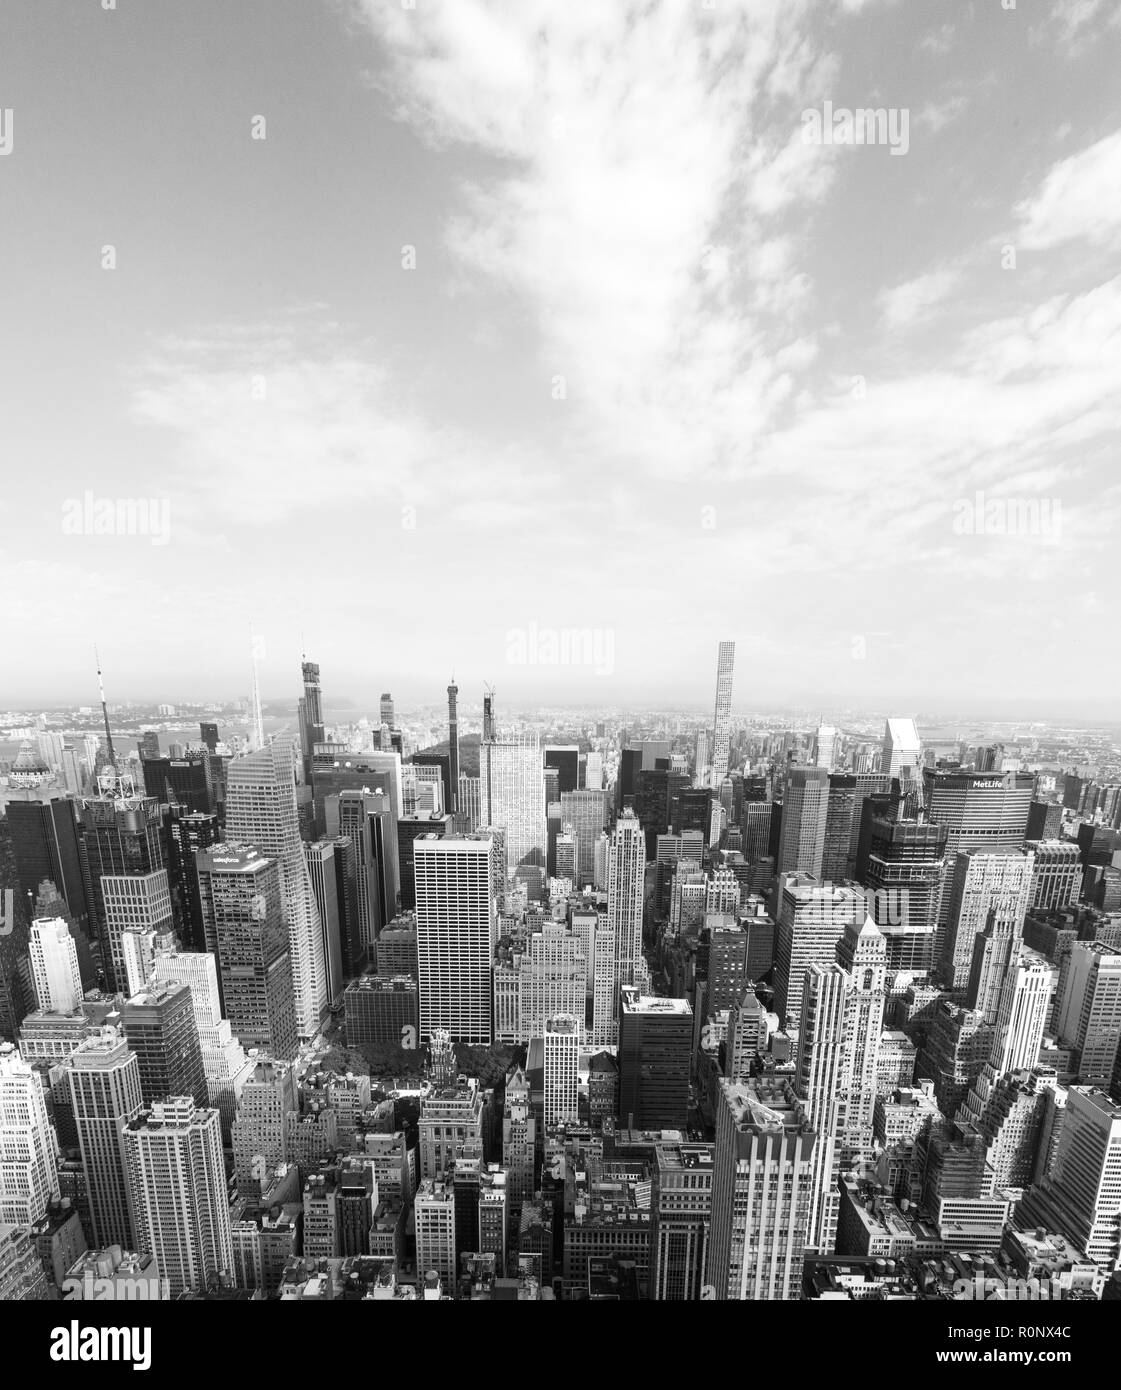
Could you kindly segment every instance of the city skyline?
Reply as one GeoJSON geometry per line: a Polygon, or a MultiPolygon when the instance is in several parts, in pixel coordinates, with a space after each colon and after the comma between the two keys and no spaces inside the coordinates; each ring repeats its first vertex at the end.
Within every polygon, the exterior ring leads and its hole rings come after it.
{"type": "Polygon", "coordinates": [[[4,699],[80,694],[94,636],[119,692],[147,690],[153,670],[188,698],[203,679],[188,632],[206,634],[206,679],[234,693],[246,686],[248,623],[268,644],[260,678],[271,697],[307,642],[340,693],[494,683],[514,697],[700,699],[708,681],[710,631],[735,634],[741,685],[768,701],[996,704],[1008,697],[1075,713],[1105,700],[1069,689],[1069,660],[1093,650],[1097,690],[1117,682],[1121,658],[1101,641],[1121,499],[1109,441],[1120,399],[1121,286],[1110,259],[1120,242],[1121,102],[1112,83],[1121,30],[1108,5],[978,6],[949,20],[888,0],[590,8],[565,13],[546,3],[397,6],[354,0],[101,8],[43,0],[0,17],[6,123],[0,246],[12,290],[0,381],[11,470],[0,487],[4,648],[36,654],[4,699]],[[589,660],[531,668],[534,632],[599,634],[589,660]],[[833,128],[850,106],[886,114],[880,147],[843,147],[833,128]],[[484,599],[467,625],[431,578],[440,562],[455,564],[456,594],[484,599]],[[203,104],[159,101],[178,87],[208,93],[203,104]],[[318,556],[326,562],[322,596],[304,582],[318,556]],[[700,577],[710,629],[695,630],[700,577]],[[122,605],[144,641],[120,631],[122,605]],[[372,640],[378,672],[355,653],[372,640]]]}

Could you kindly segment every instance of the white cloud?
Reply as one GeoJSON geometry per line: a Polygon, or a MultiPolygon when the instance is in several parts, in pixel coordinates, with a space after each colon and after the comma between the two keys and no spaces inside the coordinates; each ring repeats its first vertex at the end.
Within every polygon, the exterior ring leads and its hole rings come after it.
{"type": "Polygon", "coordinates": [[[1046,249],[1074,240],[1111,248],[1121,245],[1121,129],[1077,153],[1055,164],[1034,196],[1021,202],[1016,209],[1020,224],[1019,238],[1022,244],[1031,249],[1046,249]]]}

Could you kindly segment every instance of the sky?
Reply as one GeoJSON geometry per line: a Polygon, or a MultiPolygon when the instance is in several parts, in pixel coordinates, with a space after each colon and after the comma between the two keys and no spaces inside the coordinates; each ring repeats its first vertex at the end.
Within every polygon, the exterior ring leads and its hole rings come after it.
{"type": "Polygon", "coordinates": [[[935,6],[899,0],[415,0],[9,0],[0,10],[0,303],[0,705],[96,698],[92,645],[98,643],[111,698],[227,698],[248,692],[251,631],[266,699],[298,693],[300,651],[319,661],[329,696],[434,703],[453,672],[462,691],[493,683],[503,701],[712,701],[718,640],[737,641],[735,704],[1115,714],[1121,665],[1114,615],[1121,507],[1121,9],[1110,0],[977,0],[935,6]],[[882,113],[860,144],[829,139],[856,109],[882,113]]]}

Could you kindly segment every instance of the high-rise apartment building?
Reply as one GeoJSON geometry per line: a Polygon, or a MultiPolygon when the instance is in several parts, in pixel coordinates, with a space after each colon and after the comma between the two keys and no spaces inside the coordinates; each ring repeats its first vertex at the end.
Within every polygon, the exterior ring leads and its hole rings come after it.
{"type": "Polygon", "coordinates": [[[434,1029],[443,1029],[460,1042],[489,1044],[492,1038],[491,968],[496,936],[493,842],[489,837],[450,839],[432,836],[416,840],[414,850],[417,907],[416,912],[419,973],[421,1038],[427,1041],[434,1029]]]}
{"type": "Polygon", "coordinates": [[[290,742],[281,739],[229,764],[227,776],[226,826],[229,839],[258,847],[279,864],[283,918],[288,936],[298,1035],[309,1040],[317,1034],[330,1002],[322,930],[301,838],[295,787],[295,758],[290,742]]]}
{"type": "Polygon", "coordinates": [[[624,811],[612,833],[608,857],[607,928],[613,937],[615,952],[615,997],[613,1001],[613,1019],[618,1020],[618,993],[623,986],[634,984],[643,963],[642,934],[645,861],[645,838],[640,824],[635,814],[624,811]]]}
{"type": "Polygon", "coordinates": [[[190,1097],[178,1096],[155,1102],[150,1109],[135,1116],[124,1126],[122,1135],[125,1164],[140,1247],[154,1256],[173,1297],[188,1290],[205,1290],[213,1277],[232,1276],[234,1265],[229,1202],[226,1187],[219,1114],[216,1109],[198,1109],[190,1097]]]}
{"type": "Polygon", "coordinates": [[[719,643],[714,718],[714,737],[712,767],[712,787],[719,789],[728,773],[730,747],[731,715],[735,645],[734,641],[723,641],[719,643]]]}

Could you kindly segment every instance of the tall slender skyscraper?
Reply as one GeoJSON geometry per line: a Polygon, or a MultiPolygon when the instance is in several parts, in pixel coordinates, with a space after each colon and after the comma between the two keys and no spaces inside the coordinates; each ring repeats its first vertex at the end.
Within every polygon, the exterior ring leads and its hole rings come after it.
{"type": "Polygon", "coordinates": [[[917,774],[921,757],[921,743],[914,720],[909,718],[895,717],[886,719],[883,747],[882,772],[891,778],[902,778],[908,769],[911,774],[912,781],[917,774]]]}
{"type": "Polygon", "coordinates": [[[626,809],[612,832],[608,854],[607,929],[614,941],[615,961],[612,1005],[613,1043],[617,1041],[620,991],[623,986],[636,984],[643,964],[642,934],[645,857],[645,837],[641,825],[633,811],[626,809]]]}
{"type": "Polygon", "coordinates": [[[547,1018],[544,1024],[544,1126],[575,1123],[578,1118],[578,1065],[583,1027],[579,1018],[565,1013],[547,1018]]]}
{"type": "Polygon", "coordinates": [[[415,840],[414,863],[420,998],[420,1033],[426,1041],[435,1029],[444,1030],[461,1042],[489,1044],[492,1039],[491,967],[496,937],[495,895],[493,877],[493,842],[488,836],[453,840],[434,836],[415,840]]]}
{"type": "Polygon", "coordinates": [[[728,772],[730,741],[731,705],[735,645],[734,641],[719,642],[714,721],[714,736],[712,782],[714,788],[719,789],[728,772]]]}
{"type": "Polygon", "coordinates": [[[116,1244],[127,1250],[137,1249],[130,1189],[126,1178],[122,1134],[125,1127],[143,1108],[139,1062],[122,1035],[109,1028],[98,1035],[88,1039],[64,1062],[69,1082],[71,1102],[88,1192],[94,1240],[99,1247],[116,1244]]]}
{"type": "Polygon", "coordinates": [[[140,1247],[154,1256],[162,1275],[168,1280],[172,1297],[189,1290],[205,1290],[213,1277],[232,1273],[234,1265],[232,1235],[224,1167],[219,1112],[215,1109],[197,1109],[191,1097],[175,1096],[159,1102],[130,1120],[122,1132],[125,1161],[140,1247]]]}
{"type": "Polygon", "coordinates": [[[319,664],[305,660],[301,663],[304,694],[299,706],[301,747],[305,784],[311,785],[312,764],[315,745],[325,741],[325,728],[323,722],[319,664]]]}
{"type": "Polygon", "coordinates": [[[229,764],[227,784],[227,834],[231,840],[259,847],[280,865],[282,905],[289,943],[299,1036],[310,1040],[315,1036],[330,1004],[322,930],[303,847],[295,791],[295,763],[292,745],[286,740],[279,740],[229,764]]]}
{"type": "Polygon", "coordinates": [[[459,745],[457,703],[458,689],[453,679],[447,688],[449,728],[449,775],[451,804],[448,809],[454,816],[460,809],[458,802],[459,790],[459,745]]]}

